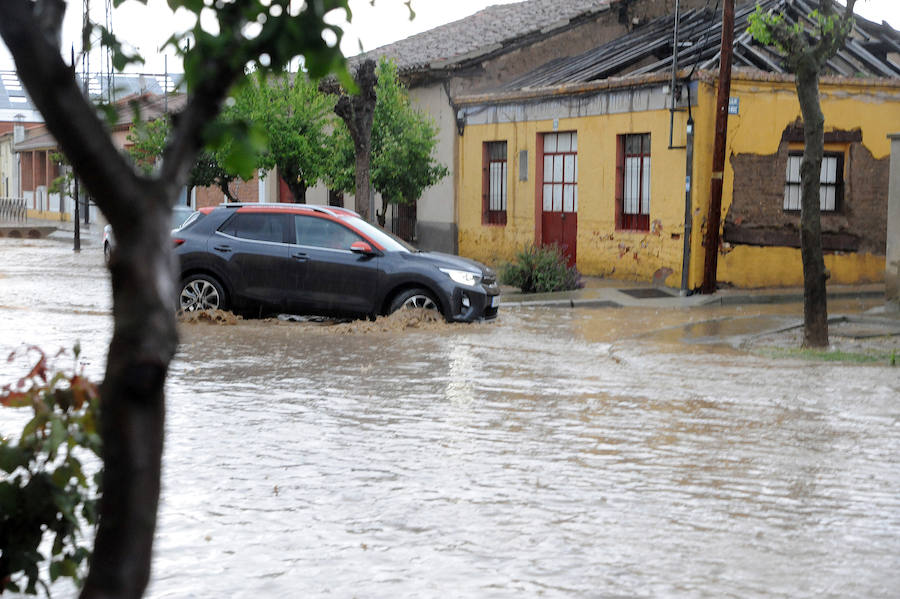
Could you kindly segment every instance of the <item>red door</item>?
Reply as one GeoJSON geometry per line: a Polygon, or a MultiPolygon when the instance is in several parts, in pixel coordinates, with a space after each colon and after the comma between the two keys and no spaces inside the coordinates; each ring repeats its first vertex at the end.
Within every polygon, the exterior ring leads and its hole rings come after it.
{"type": "Polygon", "coordinates": [[[576,262],[577,234],[577,212],[554,212],[543,212],[542,221],[542,245],[556,244],[567,259],[568,266],[575,266],[576,262]]]}
{"type": "Polygon", "coordinates": [[[543,134],[542,147],[542,176],[541,199],[542,203],[541,226],[541,245],[556,244],[567,258],[570,266],[576,265],[577,232],[577,208],[578,204],[577,183],[578,166],[577,153],[577,132],[543,134]]]}

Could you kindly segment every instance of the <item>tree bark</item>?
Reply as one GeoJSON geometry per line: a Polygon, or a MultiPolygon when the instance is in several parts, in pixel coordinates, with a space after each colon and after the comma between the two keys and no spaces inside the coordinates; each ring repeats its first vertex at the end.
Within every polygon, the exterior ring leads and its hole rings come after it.
{"type": "Polygon", "coordinates": [[[293,203],[307,204],[306,195],[308,188],[305,181],[299,178],[297,171],[299,169],[293,169],[296,172],[290,172],[292,169],[283,169],[279,168],[279,171],[284,173],[283,180],[291,193],[292,197],[293,203]]]}
{"type": "Polygon", "coordinates": [[[375,106],[377,99],[375,89],[377,80],[374,60],[366,60],[358,68],[355,79],[359,89],[358,95],[352,96],[342,94],[335,107],[335,113],[346,123],[354,143],[356,172],[355,177],[355,210],[366,220],[371,221],[370,208],[370,199],[371,137],[375,106]]]}
{"type": "Polygon", "coordinates": [[[219,187],[223,194],[229,202],[237,202],[239,201],[233,194],[230,188],[230,180],[225,178],[221,178],[218,182],[219,187]]]}
{"type": "Polygon", "coordinates": [[[811,60],[799,64],[796,75],[796,85],[804,126],[804,152],[801,164],[801,201],[800,238],[804,281],[804,330],[803,347],[828,347],[827,297],[826,286],[827,273],[824,263],[821,236],[820,201],[820,175],[824,146],[824,116],[820,106],[818,80],[819,69],[811,60]]]}

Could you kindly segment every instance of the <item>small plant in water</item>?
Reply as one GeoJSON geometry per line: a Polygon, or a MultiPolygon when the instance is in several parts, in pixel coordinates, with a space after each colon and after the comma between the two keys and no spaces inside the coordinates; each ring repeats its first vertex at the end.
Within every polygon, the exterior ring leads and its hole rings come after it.
{"type": "Polygon", "coordinates": [[[581,277],[576,268],[568,266],[566,258],[557,245],[538,246],[531,244],[516,253],[515,261],[503,265],[500,270],[500,278],[502,283],[517,287],[524,293],[561,291],[575,289],[583,287],[581,277]]]}
{"type": "MultiPolygon", "coordinates": [[[[101,440],[97,431],[99,400],[97,387],[85,378],[78,367],[80,349],[76,346],[74,352],[74,365],[70,371],[51,369],[46,355],[36,347],[27,348],[25,356],[36,356],[36,363],[26,375],[16,382],[0,389],[0,410],[28,410],[33,414],[17,438],[0,437],[0,595],[6,590],[36,595],[38,585],[50,596],[49,583],[42,578],[43,564],[51,583],[61,577],[69,577],[80,585],[86,572],[90,548],[84,545],[83,525],[96,525],[101,476],[100,467],[91,477],[84,469],[82,458],[99,465],[101,440]],[[49,560],[41,551],[50,550],[49,560]]],[[[10,363],[20,356],[15,352],[9,356],[10,363]]]]}

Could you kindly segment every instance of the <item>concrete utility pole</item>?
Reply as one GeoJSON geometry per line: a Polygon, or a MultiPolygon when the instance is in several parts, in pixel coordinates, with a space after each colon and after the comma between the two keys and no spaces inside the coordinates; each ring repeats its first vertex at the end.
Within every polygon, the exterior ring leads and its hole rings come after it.
{"type": "Polygon", "coordinates": [[[707,220],[707,227],[704,239],[705,252],[704,275],[701,293],[710,294],[716,292],[717,261],[720,239],[719,231],[721,220],[721,205],[726,154],[726,143],[733,49],[734,27],[734,0],[724,0],[723,17],[716,113],[716,126],[711,184],[711,196],[707,220]]]}

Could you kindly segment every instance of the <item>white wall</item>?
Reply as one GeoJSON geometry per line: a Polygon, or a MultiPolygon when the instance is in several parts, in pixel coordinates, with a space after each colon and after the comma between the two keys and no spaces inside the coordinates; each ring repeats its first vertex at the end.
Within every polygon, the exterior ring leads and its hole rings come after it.
{"type": "Polygon", "coordinates": [[[433,118],[438,129],[438,137],[435,153],[436,159],[448,168],[449,174],[439,184],[425,190],[417,205],[418,235],[418,244],[424,249],[435,249],[452,253],[456,253],[458,247],[457,230],[457,216],[455,178],[455,161],[458,134],[455,115],[443,86],[439,82],[428,86],[418,87],[410,90],[410,98],[413,105],[427,113],[433,118]]]}

